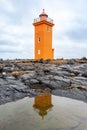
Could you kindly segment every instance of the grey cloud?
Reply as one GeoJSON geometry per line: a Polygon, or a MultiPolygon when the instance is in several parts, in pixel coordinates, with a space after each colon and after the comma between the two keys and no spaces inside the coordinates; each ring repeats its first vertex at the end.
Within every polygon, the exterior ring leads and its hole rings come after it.
{"type": "Polygon", "coordinates": [[[0,50],[0,53],[19,53],[19,51],[11,50],[0,50]]]}
{"type": "Polygon", "coordinates": [[[66,34],[67,35],[69,39],[76,41],[82,42],[83,41],[87,41],[87,28],[81,28],[83,27],[76,29],[78,28],[76,28],[68,31],[66,34]]]}
{"type": "Polygon", "coordinates": [[[65,35],[70,39],[76,41],[82,42],[83,40],[83,42],[86,41],[87,41],[87,18],[82,19],[84,18],[80,17],[82,18],[77,17],[79,18],[75,19],[73,20],[75,21],[71,21],[71,27],[67,30],[65,30],[65,35]]]}
{"type": "Polygon", "coordinates": [[[13,47],[18,45],[18,43],[13,43],[9,41],[1,40],[0,41],[0,48],[3,46],[7,46],[11,47],[12,46],[13,47]]]}
{"type": "MultiPolygon", "coordinates": [[[[87,54],[87,46],[85,49],[84,45],[86,44],[87,38],[87,24],[86,26],[87,20],[86,16],[87,8],[87,0],[72,0],[74,1],[66,0],[61,0],[63,1],[58,0],[50,1],[51,0],[45,1],[41,1],[37,2],[37,0],[31,1],[31,2],[28,0],[17,0],[13,1],[11,0],[11,2],[8,8],[0,8],[0,41],[0,56],[7,58],[12,57],[23,57],[27,58],[32,57],[34,48],[32,46],[34,43],[34,37],[33,39],[34,32],[32,32],[33,28],[32,23],[34,18],[37,17],[43,7],[44,7],[49,16],[49,17],[53,17],[55,25],[53,32],[53,40],[55,52],[55,56],[58,57],[69,57],[86,56],[87,54]],[[27,27],[31,31],[27,31],[29,30],[25,28],[27,27]],[[13,7],[13,10],[12,8],[10,7],[13,7]],[[59,28],[60,25],[60,30],[59,28]],[[80,47],[79,45],[80,42],[80,47]]],[[[2,1],[4,0],[0,0],[2,1]]]]}

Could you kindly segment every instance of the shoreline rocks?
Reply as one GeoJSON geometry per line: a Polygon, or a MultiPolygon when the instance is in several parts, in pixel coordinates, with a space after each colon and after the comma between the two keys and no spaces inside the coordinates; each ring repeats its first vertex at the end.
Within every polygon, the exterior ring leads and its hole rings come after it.
{"type": "Polygon", "coordinates": [[[71,60],[65,63],[65,61],[61,63],[57,60],[52,61],[50,60],[43,61],[43,60],[36,61],[28,60],[18,60],[10,61],[12,60],[4,61],[2,60],[0,63],[0,105],[8,102],[15,101],[19,99],[23,98],[27,96],[32,97],[36,96],[41,93],[49,93],[60,96],[63,96],[75,99],[85,101],[83,102],[87,102],[87,62],[82,59],[83,60],[73,60],[73,63],[71,60]]]}

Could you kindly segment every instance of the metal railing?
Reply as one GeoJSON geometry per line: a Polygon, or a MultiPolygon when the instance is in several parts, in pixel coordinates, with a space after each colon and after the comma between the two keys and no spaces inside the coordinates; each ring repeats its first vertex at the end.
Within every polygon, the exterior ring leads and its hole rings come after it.
{"type": "MultiPolygon", "coordinates": [[[[53,23],[53,19],[49,18],[48,17],[46,21],[53,23]]],[[[40,20],[40,18],[36,18],[35,20],[34,18],[34,23],[41,21],[40,20]]]]}

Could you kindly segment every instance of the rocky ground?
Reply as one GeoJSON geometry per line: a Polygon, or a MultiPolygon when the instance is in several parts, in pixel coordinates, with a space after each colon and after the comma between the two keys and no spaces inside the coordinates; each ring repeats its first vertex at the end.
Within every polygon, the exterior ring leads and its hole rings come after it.
{"type": "Polygon", "coordinates": [[[0,104],[3,104],[8,102],[17,100],[27,96],[32,97],[37,95],[41,93],[50,93],[54,95],[56,95],[63,96],[80,100],[87,102],[87,59],[85,58],[81,58],[83,59],[77,59],[65,60],[61,59],[53,60],[47,60],[43,61],[42,59],[35,61],[37,60],[0,60],[0,104]]]}

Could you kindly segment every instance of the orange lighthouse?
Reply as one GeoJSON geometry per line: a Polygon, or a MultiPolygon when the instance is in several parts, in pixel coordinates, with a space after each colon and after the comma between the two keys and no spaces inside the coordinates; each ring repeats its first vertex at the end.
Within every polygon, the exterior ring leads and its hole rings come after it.
{"type": "Polygon", "coordinates": [[[35,28],[35,34],[34,39],[35,37],[34,50],[34,58],[37,59],[41,59],[41,58],[45,60],[46,59],[54,59],[54,49],[52,47],[52,27],[54,26],[53,21],[53,20],[49,18],[47,14],[45,13],[44,8],[42,12],[39,16],[39,18],[35,19],[34,18],[34,22],[33,24],[35,28]]]}

